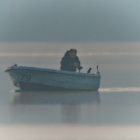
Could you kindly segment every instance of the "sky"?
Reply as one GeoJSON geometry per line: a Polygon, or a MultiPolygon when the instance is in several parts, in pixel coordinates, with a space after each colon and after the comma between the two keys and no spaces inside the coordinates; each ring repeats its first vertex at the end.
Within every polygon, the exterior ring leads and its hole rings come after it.
{"type": "Polygon", "coordinates": [[[24,42],[33,41],[37,42],[37,41],[60,42],[81,42],[104,41],[140,41],[140,0],[0,0],[0,42],[8,42],[13,41],[15,42],[20,41],[24,42]]]}

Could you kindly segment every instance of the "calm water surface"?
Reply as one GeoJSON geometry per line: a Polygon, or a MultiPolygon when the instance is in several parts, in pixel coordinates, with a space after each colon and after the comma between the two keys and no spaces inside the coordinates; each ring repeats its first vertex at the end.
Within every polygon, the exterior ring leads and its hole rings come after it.
{"type": "MultiPolygon", "coordinates": [[[[0,65],[1,63],[0,75],[0,139],[11,140],[18,139],[23,140],[27,139],[32,140],[44,140],[48,139],[53,140],[92,140],[90,139],[102,140],[106,139],[113,140],[140,140],[140,81],[140,52],[139,43],[117,43],[103,44],[99,43],[95,44],[66,44],[24,43],[8,44],[0,43],[0,65]],[[43,92],[22,92],[16,91],[16,88],[12,84],[8,75],[4,73],[4,69],[11,65],[16,63],[20,65],[46,67],[59,69],[59,63],[64,52],[70,48],[77,48],[80,59],[84,68],[83,72],[87,71],[88,67],[95,67],[98,63],[102,77],[100,92],[65,92],[59,91],[51,92],[47,91],[43,92]]],[[[97,71],[94,68],[93,71],[97,71]]]]}

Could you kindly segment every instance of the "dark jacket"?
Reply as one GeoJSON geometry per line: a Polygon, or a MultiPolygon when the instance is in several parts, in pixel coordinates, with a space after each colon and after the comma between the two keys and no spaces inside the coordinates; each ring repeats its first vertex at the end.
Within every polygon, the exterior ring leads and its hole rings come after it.
{"type": "Polygon", "coordinates": [[[67,51],[66,53],[62,59],[61,62],[61,70],[70,71],[76,71],[77,68],[73,65],[76,63],[80,66],[80,61],[78,57],[77,56],[73,58],[69,56],[69,54],[67,51]]]}

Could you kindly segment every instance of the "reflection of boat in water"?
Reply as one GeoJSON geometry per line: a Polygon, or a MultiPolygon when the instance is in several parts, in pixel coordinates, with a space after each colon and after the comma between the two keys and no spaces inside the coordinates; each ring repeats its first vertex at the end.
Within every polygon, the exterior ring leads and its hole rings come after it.
{"type": "Polygon", "coordinates": [[[64,91],[66,92],[58,91],[57,91],[35,92],[24,91],[24,94],[23,92],[13,93],[15,94],[13,99],[12,104],[10,107],[12,109],[10,117],[10,120],[17,122],[28,123],[50,124],[54,124],[67,123],[65,124],[72,123],[70,124],[80,123],[80,124],[89,120],[89,118],[96,117],[96,114],[94,114],[94,111],[99,110],[97,109],[100,105],[100,94],[97,92],[85,91],[87,92],[80,92],[78,91],[74,92],[64,91]],[[89,117],[90,113],[93,113],[94,115],[89,117]]]}
{"type": "Polygon", "coordinates": [[[66,92],[58,91],[50,91],[46,92],[31,92],[17,93],[14,98],[14,104],[82,104],[99,103],[100,101],[100,94],[97,92],[90,91],[86,92],[80,92],[78,91],[74,92],[64,91],[66,92]]]}
{"type": "Polygon", "coordinates": [[[97,91],[100,85],[100,74],[98,70],[97,73],[92,74],[90,73],[70,72],[66,71],[56,70],[44,68],[39,68],[31,67],[19,66],[15,65],[10,67],[5,71],[9,73],[13,81],[14,85],[20,88],[21,89],[26,90],[49,89],[53,89],[59,90],[57,89],[68,90],[92,90],[97,91]]]}

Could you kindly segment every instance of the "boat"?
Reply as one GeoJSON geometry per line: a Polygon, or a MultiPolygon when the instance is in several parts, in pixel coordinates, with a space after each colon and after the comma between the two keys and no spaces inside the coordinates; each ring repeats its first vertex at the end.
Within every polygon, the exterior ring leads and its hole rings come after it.
{"type": "Polygon", "coordinates": [[[97,72],[95,73],[91,73],[75,72],[65,71],[53,69],[36,67],[23,66],[19,66],[16,64],[14,65],[9,67],[4,71],[7,72],[9,74],[15,86],[22,90],[91,90],[98,91],[98,90],[100,86],[100,77],[101,79],[100,73],[97,66],[97,72]]]}

